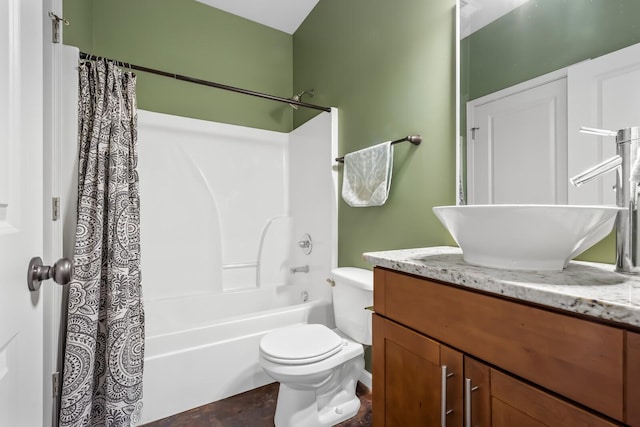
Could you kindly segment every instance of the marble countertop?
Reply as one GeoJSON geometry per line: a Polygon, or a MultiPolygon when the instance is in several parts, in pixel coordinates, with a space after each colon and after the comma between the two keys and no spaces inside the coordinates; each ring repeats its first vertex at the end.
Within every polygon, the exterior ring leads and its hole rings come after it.
{"type": "Polygon", "coordinates": [[[619,323],[640,327],[640,277],[620,274],[613,271],[614,265],[575,261],[571,261],[563,272],[549,272],[502,270],[475,266],[465,263],[460,249],[453,247],[431,247],[423,248],[363,253],[363,259],[374,265],[496,294],[619,323]]]}

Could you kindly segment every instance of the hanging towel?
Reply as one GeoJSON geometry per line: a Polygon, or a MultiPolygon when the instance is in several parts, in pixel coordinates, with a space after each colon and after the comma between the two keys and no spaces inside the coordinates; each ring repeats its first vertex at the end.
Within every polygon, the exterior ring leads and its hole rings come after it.
{"type": "Polygon", "coordinates": [[[381,206],[386,202],[391,183],[393,160],[393,152],[390,141],[344,155],[344,169],[342,189],[342,196],[346,203],[353,207],[381,206]]]}

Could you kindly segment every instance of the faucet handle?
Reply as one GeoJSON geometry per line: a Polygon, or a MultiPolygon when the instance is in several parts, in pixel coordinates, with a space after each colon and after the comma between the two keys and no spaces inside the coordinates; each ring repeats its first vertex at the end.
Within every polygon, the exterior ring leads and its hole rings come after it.
{"type": "Polygon", "coordinates": [[[580,128],[580,132],[583,133],[592,134],[602,136],[617,136],[618,132],[609,130],[595,128],[585,127],[584,126],[580,128]]]}
{"type": "Polygon", "coordinates": [[[297,242],[297,246],[301,248],[305,255],[309,255],[312,251],[313,244],[312,241],[311,236],[307,233],[303,235],[303,240],[297,242]]]}

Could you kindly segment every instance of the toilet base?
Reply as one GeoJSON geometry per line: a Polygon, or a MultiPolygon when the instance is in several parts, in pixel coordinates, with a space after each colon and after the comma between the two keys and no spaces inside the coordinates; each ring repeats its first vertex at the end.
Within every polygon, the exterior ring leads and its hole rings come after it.
{"type": "Polygon", "coordinates": [[[285,384],[280,385],[274,421],[275,427],[331,427],[356,415],[360,406],[360,401],[355,392],[358,378],[364,367],[364,357],[360,355],[346,363],[332,375],[325,385],[316,390],[312,389],[294,388],[285,384]],[[343,378],[341,383],[336,383],[336,378],[343,378]]]}

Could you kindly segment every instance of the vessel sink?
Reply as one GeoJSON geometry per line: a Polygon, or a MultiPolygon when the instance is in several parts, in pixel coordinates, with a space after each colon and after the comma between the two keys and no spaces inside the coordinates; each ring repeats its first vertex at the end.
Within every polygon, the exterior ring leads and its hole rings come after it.
{"type": "Polygon", "coordinates": [[[617,207],[601,206],[557,205],[508,205],[483,205],[441,206],[433,208],[434,213],[445,226],[462,250],[464,261],[470,264],[492,268],[518,270],[561,271],[569,261],[608,235],[614,226],[617,213],[621,209],[617,207]]]}

